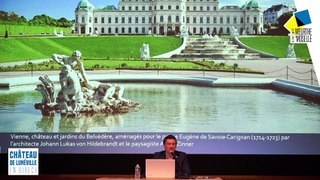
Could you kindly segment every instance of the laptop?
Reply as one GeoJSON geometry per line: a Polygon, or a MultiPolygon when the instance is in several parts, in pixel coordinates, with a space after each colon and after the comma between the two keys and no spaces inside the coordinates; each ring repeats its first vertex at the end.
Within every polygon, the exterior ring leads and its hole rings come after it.
{"type": "Polygon", "coordinates": [[[146,159],[146,178],[149,179],[151,178],[156,179],[160,178],[175,179],[175,160],[171,159],[146,159]]]}

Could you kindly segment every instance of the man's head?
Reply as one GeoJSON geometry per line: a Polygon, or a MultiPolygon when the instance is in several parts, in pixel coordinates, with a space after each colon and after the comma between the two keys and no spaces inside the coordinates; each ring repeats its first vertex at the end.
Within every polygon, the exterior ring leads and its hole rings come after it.
{"type": "Polygon", "coordinates": [[[176,137],[172,135],[170,135],[166,136],[163,140],[163,144],[165,151],[169,153],[170,152],[172,152],[176,150],[177,142],[176,137]]]}
{"type": "Polygon", "coordinates": [[[78,50],[77,50],[72,53],[72,57],[75,59],[80,59],[81,55],[81,52],[78,50]]]}

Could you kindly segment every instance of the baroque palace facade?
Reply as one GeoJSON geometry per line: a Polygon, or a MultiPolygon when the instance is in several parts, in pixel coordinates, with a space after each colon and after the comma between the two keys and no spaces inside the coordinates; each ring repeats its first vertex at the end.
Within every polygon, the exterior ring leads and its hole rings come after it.
{"type": "Polygon", "coordinates": [[[179,34],[182,28],[188,28],[189,34],[203,34],[207,33],[216,34],[229,34],[234,26],[239,33],[252,34],[260,34],[263,30],[263,13],[255,0],[250,1],[240,7],[234,5],[219,7],[219,0],[120,0],[118,8],[114,6],[107,6],[99,8],[95,8],[88,0],[81,0],[75,10],[75,33],[80,34],[91,34],[95,33],[104,34],[146,34],[150,33],[162,35],[172,35],[179,34]]]}

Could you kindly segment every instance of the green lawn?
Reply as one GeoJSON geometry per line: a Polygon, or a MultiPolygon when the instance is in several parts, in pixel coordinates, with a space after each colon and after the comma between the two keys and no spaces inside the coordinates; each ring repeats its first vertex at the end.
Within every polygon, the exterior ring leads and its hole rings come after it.
{"type": "Polygon", "coordinates": [[[21,61],[46,58],[50,58],[53,53],[71,55],[74,50],[81,50],[83,58],[132,58],[140,58],[140,49],[143,43],[149,43],[150,51],[151,56],[162,54],[178,48],[182,44],[182,39],[171,37],[134,36],[101,36],[99,37],[75,37],[53,38],[0,38],[0,62],[21,61]]]}
{"type": "MultiPolygon", "coordinates": [[[[259,50],[269,53],[282,58],[286,57],[286,54],[289,43],[290,43],[289,36],[263,36],[259,37],[246,37],[240,38],[240,41],[247,45],[256,49],[259,50]]],[[[296,56],[303,59],[309,59],[310,57],[309,51],[307,45],[305,44],[295,44],[295,48],[296,56]]]]}
{"type": "Polygon", "coordinates": [[[70,34],[72,31],[72,29],[70,28],[52,27],[48,26],[38,26],[20,25],[10,25],[0,24],[0,36],[4,37],[6,31],[7,29],[8,33],[9,36],[14,35],[20,35],[20,33],[23,33],[25,35],[33,35],[38,34],[48,33],[52,35],[55,29],[58,34],[61,31],[59,30],[63,30],[64,34],[70,34]]]}
{"type": "Polygon", "coordinates": [[[159,69],[157,68],[164,69],[168,68],[170,69],[174,68],[175,69],[201,69],[204,67],[203,66],[189,62],[180,61],[176,62],[168,61],[144,61],[124,60],[86,60],[85,62],[84,60],[85,68],[87,69],[91,69],[93,68],[100,69],[98,68],[105,69],[128,68],[142,68],[159,69]]]}

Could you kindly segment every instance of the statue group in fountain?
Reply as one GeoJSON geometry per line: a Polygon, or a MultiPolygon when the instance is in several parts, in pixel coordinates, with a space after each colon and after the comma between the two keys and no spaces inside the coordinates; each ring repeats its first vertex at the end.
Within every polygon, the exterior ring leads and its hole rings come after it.
{"type": "Polygon", "coordinates": [[[134,109],[139,106],[139,103],[133,102],[122,97],[124,90],[121,86],[97,82],[88,80],[83,63],[80,58],[81,56],[81,52],[77,50],[73,52],[71,57],[63,55],[53,54],[52,57],[56,62],[62,66],[59,76],[59,80],[61,88],[56,98],[54,94],[55,90],[54,84],[47,75],[39,78],[42,84],[38,84],[36,90],[42,94],[42,102],[35,104],[35,108],[41,110],[43,115],[52,115],[58,112],[62,115],[73,115],[86,114],[103,113],[107,114],[127,112],[134,109]],[[79,73],[75,72],[78,68],[79,73]]]}

